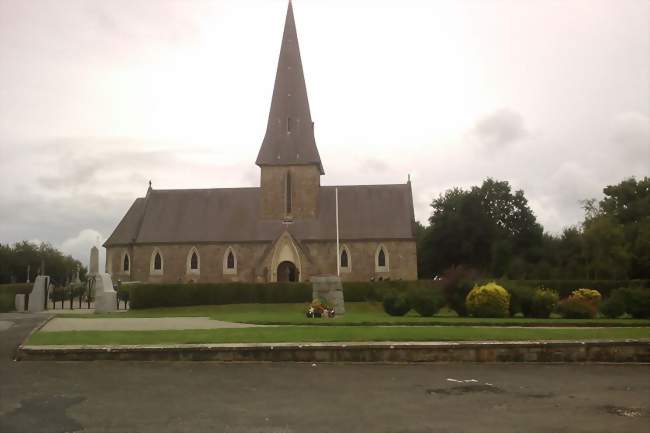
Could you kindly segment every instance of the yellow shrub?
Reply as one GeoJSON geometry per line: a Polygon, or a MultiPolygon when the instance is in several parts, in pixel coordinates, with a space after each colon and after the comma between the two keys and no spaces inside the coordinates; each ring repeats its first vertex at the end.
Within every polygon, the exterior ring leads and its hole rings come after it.
{"type": "Polygon", "coordinates": [[[577,299],[591,304],[595,306],[598,306],[602,300],[602,295],[597,290],[585,288],[582,288],[575,290],[571,293],[570,298],[577,299]]]}
{"type": "Polygon", "coordinates": [[[484,285],[474,287],[467,296],[466,301],[467,312],[474,317],[507,317],[509,313],[510,294],[502,287],[493,282],[484,285]]]}

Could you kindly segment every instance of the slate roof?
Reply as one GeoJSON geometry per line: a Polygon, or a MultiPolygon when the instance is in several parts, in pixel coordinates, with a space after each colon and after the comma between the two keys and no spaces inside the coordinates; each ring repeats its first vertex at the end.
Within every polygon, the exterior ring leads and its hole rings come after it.
{"type": "Polygon", "coordinates": [[[275,84],[266,133],[256,161],[257,166],[290,165],[318,165],[321,174],[325,174],[315,141],[313,124],[310,111],[293,10],[291,3],[289,3],[276,76],[275,84]]]}
{"type": "MultiPolygon", "coordinates": [[[[146,198],[137,198],[104,246],[111,246],[132,244],[272,242],[286,229],[298,240],[320,240],[331,241],[336,239],[335,202],[335,187],[325,186],[320,189],[318,218],[298,220],[288,225],[279,220],[260,219],[260,188],[185,190],[151,190],[146,198]]],[[[341,240],[412,240],[414,236],[414,222],[411,186],[407,183],[398,185],[339,186],[339,216],[341,240]]]]}

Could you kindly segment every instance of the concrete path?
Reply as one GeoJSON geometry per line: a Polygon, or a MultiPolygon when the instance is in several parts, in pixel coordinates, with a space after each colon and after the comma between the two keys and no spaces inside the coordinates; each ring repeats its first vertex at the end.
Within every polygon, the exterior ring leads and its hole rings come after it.
{"type": "Polygon", "coordinates": [[[106,318],[89,319],[87,318],[52,318],[42,329],[43,332],[73,331],[142,331],[165,330],[191,330],[214,329],[239,328],[247,328],[259,326],[250,324],[226,322],[213,320],[206,317],[179,317],[175,318],[122,318],[118,319],[106,318]]]}

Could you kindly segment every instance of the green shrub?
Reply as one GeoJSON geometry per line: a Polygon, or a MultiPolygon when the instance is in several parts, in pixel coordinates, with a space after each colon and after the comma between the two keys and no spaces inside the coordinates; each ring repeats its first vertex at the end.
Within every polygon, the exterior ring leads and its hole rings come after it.
{"type": "Polygon", "coordinates": [[[391,292],[386,294],[383,300],[383,307],[386,313],[392,316],[404,316],[411,308],[407,294],[395,292],[391,292]]]}
{"type": "Polygon", "coordinates": [[[619,289],[611,293],[610,297],[600,304],[599,310],[605,317],[612,318],[617,318],[621,316],[626,313],[626,296],[623,290],[619,289]]]}
{"type": "Polygon", "coordinates": [[[526,317],[543,318],[548,318],[558,305],[559,297],[558,293],[550,289],[541,288],[536,290],[533,295],[529,313],[526,317]]]}
{"type": "Polygon", "coordinates": [[[449,269],[442,274],[439,284],[441,285],[445,301],[448,307],[454,310],[458,315],[463,317],[468,315],[466,307],[466,300],[467,296],[478,281],[479,277],[477,272],[471,269],[460,266],[449,269]]]}
{"type": "Polygon", "coordinates": [[[434,288],[429,289],[423,288],[417,288],[411,290],[409,293],[409,302],[413,309],[422,317],[430,317],[436,314],[443,305],[444,301],[440,292],[434,288]]]}
{"type": "Polygon", "coordinates": [[[650,289],[648,288],[625,289],[626,307],[626,312],[635,318],[639,319],[646,318],[650,318],[650,289]]]}
{"type": "Polygon", "coordinates": [[[475,317],[507,317],[509,313],[510,294],[502,287],[493,282],[485,285],[473,288],[467,296],[466,301],[466,306],[468,313],[475,317]]]}
{"type": "Polygon", "coordinates": [[[536,292],[535,288],[524,285],[518,282],[509,281],[502,287],[505,287],[511,295],[509,307],[509,312],[512,317],[519,313],[523,314],[526,317],[532,317],[533,300],[536,292]]]}
{"type": "Polygon", "coordinates": [[[0,312],[9,312],[15,310],[15,294],[30,294],[33,287],[32,283],[21,283],[17,284],[0,284],[0,312]]]}
{"type": "Polygon", "coordinates": [[[573,319],[591,319],[596,317],[597,311],[596,305],[592,302],[586,301],[585,299],[577,297],[569,297],[558,303],[558,311],[564,318],[573,319]]]}

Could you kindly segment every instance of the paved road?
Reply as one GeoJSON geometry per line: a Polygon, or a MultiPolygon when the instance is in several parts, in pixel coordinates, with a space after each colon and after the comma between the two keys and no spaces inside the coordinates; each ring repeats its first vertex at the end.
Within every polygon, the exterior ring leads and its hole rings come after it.
{"type": "Polygon", "coordinates": [[[0,315],[0,321],[11,321],[15,324],[0,333],[0,432],[52,433],[78,431],[91,432],[225,432],[232,433],[345,432],[418,433],[449,432],[604,432],[648,433],[650,424],[650,366],[556,365],[381,365],[241,364],[229,365],[210,363],[78,363],[12,362],[11,358],[16,345],[42,317],[0,315]]]}

